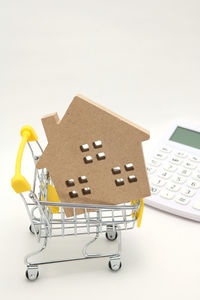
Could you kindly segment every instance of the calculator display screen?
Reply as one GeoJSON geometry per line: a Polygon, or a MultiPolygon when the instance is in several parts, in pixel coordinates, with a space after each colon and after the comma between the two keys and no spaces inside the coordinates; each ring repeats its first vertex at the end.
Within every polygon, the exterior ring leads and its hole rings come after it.
{"type": "Polygon", "coordinates": [[[178,126],[170,138],[171,141],[173,141],[189,146],[199,149],[200,149],[200,134],[199,132],[188,129],[181,127],[178,126]]]}

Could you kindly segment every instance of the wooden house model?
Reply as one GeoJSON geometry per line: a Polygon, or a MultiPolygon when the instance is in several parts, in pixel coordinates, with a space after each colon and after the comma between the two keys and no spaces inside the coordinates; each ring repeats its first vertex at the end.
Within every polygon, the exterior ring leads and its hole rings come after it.
{"type": "MultiPolygon", "coordinates": [[[[143,129],[118,115],[102,107],[96,103],[82,96],[79,95],[74,98],[61,121],[56,113],[45,116],[42,120],[48,142],[47,147],[37,163],[37,168],[47,168],[50,174],[58,194],[61,202],[74,203],[109,204],[113,205],[128,202],[151,195],[150,191],[143,154],[142,145],[142,141],[149,139],[149,132],[143,129]]],[[[72,214],[69,209],[66,215],[70,216],[72,214]]]]}

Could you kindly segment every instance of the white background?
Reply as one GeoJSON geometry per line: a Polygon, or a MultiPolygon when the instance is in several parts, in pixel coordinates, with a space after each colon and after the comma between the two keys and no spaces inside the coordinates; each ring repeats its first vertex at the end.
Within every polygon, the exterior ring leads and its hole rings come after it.
{"type": "MultiPolygon", "coordinates": [[[[0,0],[0,77],[1,131],[1,197],[0,228],[1,238],[0,289],[2,299],[63,299],[124,299],[129,297],[136,299],[200,299],[199,279],[200,275],[200,224],[145,207],[142,227],[123,234],[122,269],[117,273],[113,273],[107,269],[107,263],[105,259],[53,265],[40,268],[40,276],[37,282],[28,282],[24,276],[23,256],[38,246],[28,231],[29,222],[20,197],[13,192],[10,186],[10,180],[14,173],[15,158],[20,141],[19,131],[22,125],[27,124],[33,126],[39,136],[43,146],[47,145],[40,118],[45,114],[57,111],[61,118],[74,95],[80,93],[150,130],[152,139],[144,143],[145,155],[172,121],[179,119],[185,122],[199,123],[200,101],[200,2],[196,0],[170,0],[166,1],[152,0],[111,0],[91,1],[87,0],[21,1],[0,0]]],[[[52,240],[49,249],[51,257],[55,252],[57,256],[75,254],[87,238],[76,239],[52,240]]],[[[109,247],[110,244],[102,239],[99,243],[100,248],[109,247]]]]}

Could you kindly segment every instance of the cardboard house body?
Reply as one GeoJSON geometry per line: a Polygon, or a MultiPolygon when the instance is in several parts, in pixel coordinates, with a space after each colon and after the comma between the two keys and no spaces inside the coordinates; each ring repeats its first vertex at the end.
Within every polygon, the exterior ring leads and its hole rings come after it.
{"type": "MultiPolygon", "coordinates": [[[[61,121],[56,113],[46,116],[42,120],[48,142],[47,147],[37,163],[37,168],[47,168],[53,181],[61,202],[74,203],[107,204],[113,205],[128,202],[151,195],[150,191],[143,154],[142,145],[142,141],[149,139],[149,133],[145,130],[88,99],[82,96],[75,96],[61,121]]],[[[71,216],[73,213],[72,209],[65,210],[67,216],[71,216]]],[[[76,213],[82,213],[81,209],[76,213]]]]}

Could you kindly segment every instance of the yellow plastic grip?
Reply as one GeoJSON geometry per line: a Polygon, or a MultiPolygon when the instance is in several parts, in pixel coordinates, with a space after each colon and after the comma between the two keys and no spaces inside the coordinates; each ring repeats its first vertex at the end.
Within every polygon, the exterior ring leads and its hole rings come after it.
{"type": "Polygon", "coordinates": [[[16,193],[20,193],[31,190],[31,186],[21,173],[21,164],[23,152],[25,147],[26,143],[32,141],[36,141],[38,138],[34,130],[31,126],[25,125],[27,126],[23,126],[20,133],[22,138],[21,142],[17,155],[15,169],[15,174],[11,181],[11,185],[14,190],[16,193]]]}
{"type": "MultiPolygon", "coordinates": [[[[137,226],[138,228],[139,226],[140,228],[142,219],[144,207],[144,202],[142,198],[140,200],[140,209],[136,212],[137,226]]],[[[136,204],[137,204],[138,200],[134,200],[136,201],[131,201],[131,205],[136,204]]],[[[132,216],[133,219],[135,217],[135,213],[133,211],[132,216]]]]}
{"type": "MultiPolygon", "coordinates": [[[[55,187],[50,184],[48,184],[47,195],[47,201],[50,202],[60,202],[58,195],[56,191],[55,187]]],[[[56,214],[57,213],[59,212],[59,207],[53,206],[49,206],[50,210],[51,208],[52,213],[56,214]]],[[[43,201],[44,201],[44,197],[42,194],[41,199],[43,201]]]]}
{"type": "Polygon", "coordinates": [[[140,227],[141,225],[142,218],[143,214],[144,206],[144,202],[142,198],[140,200],[140,208],[138,212],[136,213],[138,213],[137,218],[137,227],[140,227]]]}

